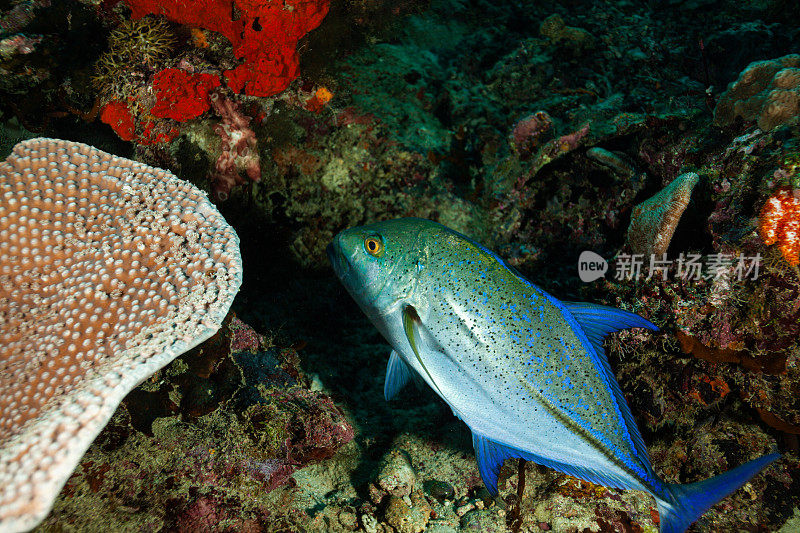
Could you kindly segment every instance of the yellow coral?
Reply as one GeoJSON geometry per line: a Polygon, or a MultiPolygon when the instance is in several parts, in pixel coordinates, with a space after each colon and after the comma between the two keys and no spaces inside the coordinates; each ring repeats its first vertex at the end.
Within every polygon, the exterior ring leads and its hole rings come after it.
{"type": "Polygon", "coordinates": [[[94,85],[107,99],[124,99],[129,96],[128,81],[137,77],[136,72],[143,67],[153,69],[168,58],[175,41],[167,22],[160,18],[144,17],[138,20],[125,21],[110,34],[108,50],[102,54],[95,67],[94,85]]]}

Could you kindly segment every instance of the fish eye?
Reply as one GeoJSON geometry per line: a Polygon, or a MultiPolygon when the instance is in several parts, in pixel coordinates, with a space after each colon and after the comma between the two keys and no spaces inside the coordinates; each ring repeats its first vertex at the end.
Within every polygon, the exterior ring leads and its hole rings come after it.
{"type": "Polygon", "coordinates": [[[380,257],[383,253],[384,249],[384,245],[381,238],[376,236],[367,236],[364,241],[364,247],[367,253],[375,257],[380,257]]]}

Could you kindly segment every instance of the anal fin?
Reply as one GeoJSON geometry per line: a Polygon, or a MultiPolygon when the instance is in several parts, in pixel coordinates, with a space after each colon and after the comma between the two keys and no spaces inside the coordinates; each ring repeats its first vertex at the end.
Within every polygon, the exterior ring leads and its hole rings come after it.
{"type": "Polygon", "coordinates": [[[499,472],[505,459],[518,458],[528,460],[589,482],[609,487],[626,489],[631,488],[625,480],[610,474],[606,474],[584,467],[557,462],[523,450],[497,442],[473,432],[473,446],[475,450],[480,474],[487,488],[492,495],[496,495],[498,491],[497,486],[499,472]]]}

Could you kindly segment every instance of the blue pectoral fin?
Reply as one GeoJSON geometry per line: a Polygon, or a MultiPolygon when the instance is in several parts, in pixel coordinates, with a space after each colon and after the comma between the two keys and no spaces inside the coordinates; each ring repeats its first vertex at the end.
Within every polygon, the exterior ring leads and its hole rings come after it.
{"type": "Polygon", "coordinates": [[[394,349],[391,353],[387,367],[384,388],[384,396],[387,402],[394,399],[399,392],[407,385],[414,375],[413,371],[397,353],[394,349]]]}
{"type": "Polygon", "coordinates": [[[766,455],[712,478],[700,482],[684,485],[666,485],[667,496],[671,501],[656,497],[660,521],[660,533],[682,533],[694,522],[713,505],[736,490],[773,461],[780,457],[778,453],[766,455]]]}

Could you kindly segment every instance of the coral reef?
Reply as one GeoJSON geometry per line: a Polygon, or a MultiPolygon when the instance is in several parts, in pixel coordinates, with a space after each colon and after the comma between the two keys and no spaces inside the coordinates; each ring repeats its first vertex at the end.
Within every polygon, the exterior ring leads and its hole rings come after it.
{"type": "Polygon", "coordinates": [[[278,349],[237,318],[231,318],[213,338],[173,362],[128,398],[70,477],[43,529],[59,526],[93,531],[101,514],[104,529],[133,527],[157,530],[206,530],[221,527],[237,529],[315,531],[310,515],[289,505],[293,502],[293,473],[310,463],[325,462],[353,437],[353,429],[341,410],[325,395],[308,389],[309,380],[297,364],[297,354],[290,349],[278,349]],[[155,390],[167,390],[173,409],[150,418],[146,433],[133,427],[134,414],[152,405],[155,390]],[[214,406],[202,415],[195,411],[194,389],[199,387],[214,406]],[[219,384],[231,385],[233,390],[223,394],[219,384]]]}
{"type": "Polygon", "coordinates": [[[783,1],[561,2],[466,2],[455,0],[275,1],[15,0],[0,7],[0,145],[8,147],[37,132],[79,140],[166,169],[206,190],[242,237],[247,279],[233,309],[250,325],[233,318],[214,339],[181,358],[130,393],[66,486],[44,528],[139,530],[416,531],[657,531],[655,504],[641,494],[591,485],[546,469],[509,460],[501,472],[499,499],[492,499],[481,485],[468,432],[431,394],[409,387],[395,403],[381,401],[387,347],[329,273],[323,248],[342,227],[398,216],[421,216],[442,222],[493,248],[522,274],[562,299],[595,301],[636,311],[659,325],[664,333],[649,339],[627,332],[608,339],[607,352],[660,475],[672,482],[695,482],[777,447],[785,457],[691,528],[691,532],[796,530],[798,499],[800,286],[796,268],[795,191],[800,190],[800,132],[792,106],[796,92],[797,5],[783,1]],[[609,261],[606,276],[585,284],[576,274],[577,257],[589,250],[609,261]],[[630,254],[667,253],[660,263],[644,262],[618,277],[630,254]],[[678,187],[680,202],[666,199],[678,187]]]}
{"type": "Polygon", "coordinates": [[[10,531],[26,530],[42,520],[75,464],[128,392],[174,358],[212,336],[220,326],[242,282],[242,265],[237,234],[198,189],[161,170],[108,154],[87,145],[52,139],[31,139],[18,144],[0,167],[0,238],[0,365],[0,395],[0,528],[10,531]]]}
{"type": "Polygon", "coordinates": [[[289,139],[272,150],[274,169],[264,172],[263,182],[259,187],[258,200],[268,202],[270,212],[280,208],[286,216],[301,223],[300,228],[292,238],[291,252],[304,266],[327,267],[324,250],[339,228],[383,217],[399,217],[411,214],[443,220],[463,230],[468,229],[472,221],[469,205],[431,180],[431,163],[416,152],[404,149],[388,139],[386,127],[373,117],[361,115],[352,109],[346,109],[337,117],[329,117],[325,122],[308,123],[294,135],[305,140],[302,145],[289,139]]]}

